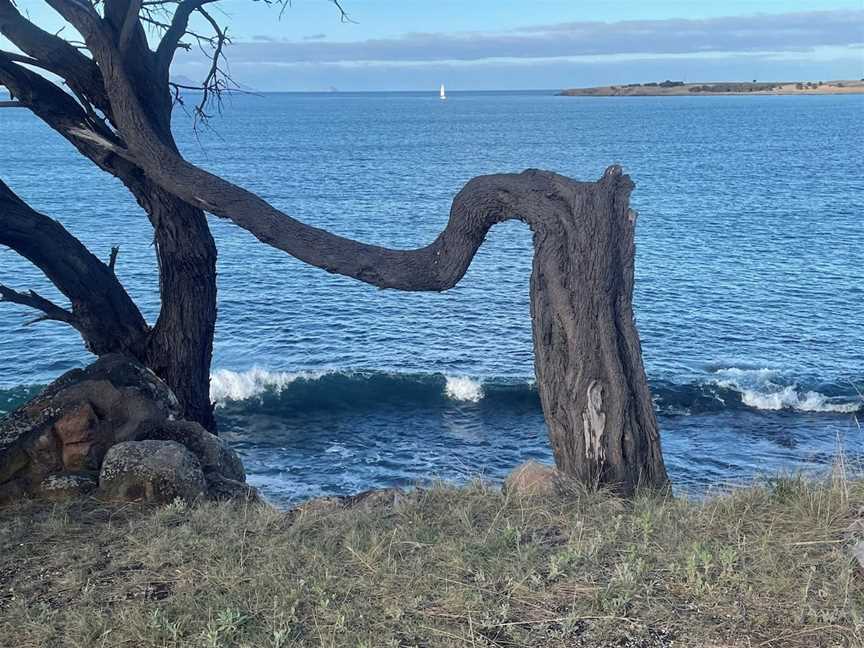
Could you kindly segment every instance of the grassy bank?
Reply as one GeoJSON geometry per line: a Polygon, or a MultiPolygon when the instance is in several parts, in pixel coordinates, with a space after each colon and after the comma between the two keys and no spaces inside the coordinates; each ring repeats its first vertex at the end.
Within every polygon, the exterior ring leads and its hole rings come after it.
{"type": "Polygon", "coordinates": [[[150,507],[110,505],[92,501],[66,505],[24,504],[0,510],[0,644],[7,646],[508,646],[698,646],[860,646],[864,637],[864,574],[851,554],[853,545],[864,536],[864,483],[837,479],[822,483],[784,479],[701,503],[644,497],[628,503],[606,495],[579,494],[555,500],[510,499],[484,486],[433,489],[387,504],[327,508],[293,515],[267,508],[223,505],[150,507]]]}

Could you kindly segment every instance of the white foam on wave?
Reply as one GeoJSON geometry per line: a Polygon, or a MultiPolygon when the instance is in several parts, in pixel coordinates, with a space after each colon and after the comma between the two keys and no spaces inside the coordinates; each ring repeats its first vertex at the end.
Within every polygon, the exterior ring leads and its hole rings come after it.
{"type": "Polygon", "coordinates": [[[322,377],[326,372],[276,372],[258,368],[253,368],[245,371],[239,372],[226,369],[219,369],[211,374],[210,385],[210,399],[218,405],[223,405],[228,401],[241,401],[259,396],[268,391],[280,392],[298,379],[313,380],[322,377]]]}
{"type": "Polygon", "coordinates": [[[786,409],[805,412],[855,413],[861,409],[863,403],[855,402],[840,402],[817,391],[800,391],[796,385],[782,385],[775,382],[780,375],[777,371],[765,368],[759,369],[740,369],[735,367],[714,371],[717,378],[714,382],[718,386],[739,391],[743,404],[754,409],[776,411],[786,409]]]}
{"type": "Polygon", "coordinates": [[[446,379],[445,391],[448,398],[459,401],[478,402],[484,397],[484,391],[481,383],[468,377],[463,377],[447,376],[446,379]]]}
{"type": "Polygon", "coordinates": [[[792,409],[798,411],[817,412],[853,413],[858,411],[861,406],[857,403],[843,403],[831,402],[827,396],[815,391],[798,392],[793,386],[788,386],[779,391],[764,393],[756,391],[746,390],[742,391],[742,403],[756,409],[771,410],[792,409]]]}

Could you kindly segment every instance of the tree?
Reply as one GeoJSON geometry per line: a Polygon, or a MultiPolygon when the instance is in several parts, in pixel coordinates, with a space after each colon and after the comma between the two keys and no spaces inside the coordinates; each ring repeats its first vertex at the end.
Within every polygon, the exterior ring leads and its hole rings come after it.
{"type": "MultiPolygon", "coordinates": [[[[175,391],[187,418],[202,423],[207,429],[216,429],[209,397],[209,370],[216,313],[216,250],[203,211],[186,203],[152,183],[139,166],[95,146],[79,133],[97,133],[122,145],[116,134],[115,107],[111,106],[98,64],[73,44],[36,26],[19,12],[11,0],[0,0],[0,32],[22,52],[0,52],[0,81],[18,101],[66,139],[97,166],[121,180],[147,214],[154,228],[154,240],[160,272],[161,311],[154,327],[147,327],[145,337],[133,345],[119,338],[107,347],[125,350],[151,368],[175,391]],[[38,70],[60,78],[69,89],[68,93],[38,70]]],[[[148,120],[164,145],[177,150],[170,129],[172,98],[168,72],[175,49],[164,49],[159,55],[142,53],[150,51],[140,23],[124,31],[123,42],[128,55],[127,72],[135,80],[148,100],[148,120]]],[[[110,1],[103,3],[105,28],[120,32],[130,9],[143,3],[110,1]]],[[[94,352],[105,347],[97,345],[82,332],[85,342],[94,352]]],[[[180,45],[177,29],[165,38],[180,45]]],[[[186,11],[177,11],[178,26],[186,11]]],[[[107,317],[109,313],[96,311],[98,317],[107,317]]],[[[11,217],[3,215],[3,227],[11,217]]]]}
{"type": "MultiPolygon", "coordinates": [[[[260,197],[184,160],[170,135],[171,102],[178,90],[169,80],[170,63],[183,38],[207,39],[189,29],[190,16],[198,13],[210,27],[211,64],[195,114],[205,118],[208,100],[217,98],[230,82],[219,65],[227,38],[225,30],[204,8],[214,0],[149,1],[131,0],[45,0],[82,36],[86,56],[66,42],[38,29],[18,14],[9,0],[0,0],[0,29],[28,58],[0,53],[0,79],[12,94],[93,161],[125,182],[150,214],[154,201],[171,207],[160,215],[178,226],[190,220],[203,223],[184,243],[185,262],[193,249],[200,253],[192,262],[198,271],[211,267],[212,245],[203,212],[231,220],[266,243],[312,265],[383,288],[418,291],[444,291],[454,286],[463,276],[490,227],[509,218],[521,219],[532,228],[535,252],[531,283],[531,306],[538,387],[557,464],[562,471],[592,485],[609,484],[628,494],[641,485],[663,488],[667,483],[656,422],[632,311],[635,213],[628,206],[633,184],[617,165],[609,168],[598,182],[578,182],[554,173],[534,170],[473,178],[455,197],[447,226],[429,246],[414,250],[394,250],[357,242],[305,224],[274,208],[260,197]],[[75,98],[26,66],[50,71],[64,80],[75,98]],[[155,26],[160,38],[154,48],[149,45],[144,25],[155,26]]],[[[168,299],[189,297],[191,286],[177,284],[167,296],[163,280],[163,312],[168,299]]],[[[196,305],[194,316],[212,324],[209,299],[196,305]]],[[[209,366],[209,351],[199,357],[198,373],[209,366]]],[[[63,278],[48,275],[62,289],[63,278]]]]}

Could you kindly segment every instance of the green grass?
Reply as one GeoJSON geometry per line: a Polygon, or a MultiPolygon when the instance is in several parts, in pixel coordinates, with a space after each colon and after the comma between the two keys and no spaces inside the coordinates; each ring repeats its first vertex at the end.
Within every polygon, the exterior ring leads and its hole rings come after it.
{"type": "Polygon", "coordinates": [[[807,647],[864,645],[864,574],[851,554],[853,545],[864,538],[864,482],[836,479],[819,482],[787,477],[701,502],[644,496],[628,501],[577,490],[556,499],[512,499],[479,484],[460,489],[441,486],[403,498],[394,506],[360,506],[289,515],[265,506],[220,505],[149,507],[88,501],[54,505],[27,503],[0,509],[0,646],[198,646],[368,646],[616,646],[807,647]]]}

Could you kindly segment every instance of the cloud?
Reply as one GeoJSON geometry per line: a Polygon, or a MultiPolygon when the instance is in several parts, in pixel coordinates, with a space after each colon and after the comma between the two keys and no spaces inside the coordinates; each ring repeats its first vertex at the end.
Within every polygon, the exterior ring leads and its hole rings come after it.
{"type": "Polygon", "coordinates": [[[806,51],[820,47],[857,46],[864,42],[864,10],[836,10],[828,11],[724,17],[697,20],[677,19],[608,22],[572,22],[528,27],[502,32],[411,33],[395,38],[350,42],[322,42],[323,34],[307,37],[300,41],[258,40],[233,43],[230,52],[232,62],[280,63],[284,64],[353,62],[362,61],[389,62],[478,61],[493,59],[547,59],[588,56],[701,54],[715,52],[781,52],[806,51]]]}
{"type": "MultiPolygon", "coordinates": [[[[859,57],[834,57],[824,60],[811,55],[759,53],[740,53],[714,56],[684,55],[639,58],[623,61],[610,57],[601,60],[565,59],[527,59],[519,61],[436,62],[410,63],[386,62],[270,64],[250,62],[233,66],[234,77],[259,90],[289,90],[324,91],[334,86],[344,91],[383,90],[425,90],[434,97],[442,80],[453,90],[547,89],[654,81],[671,79],[701,82],[760,79],[765,81],[790,80],[848,79],[864,77],[864,64],[859,57]]],[[[200,74],[198,67],[189,70],[190,74],[200,74]]]]}
{"type": "Polygon", "coordinates": [[[310,41],[321,40],[326,39],[327,35],[323,33],[319,33],[319,34],[308,35],[303,37],[304,42],[305,41],[310,41]]]}

